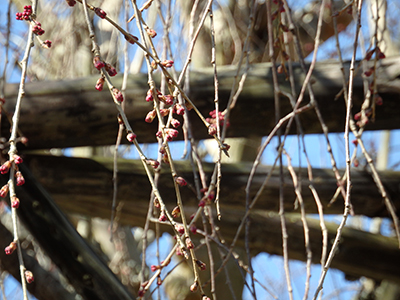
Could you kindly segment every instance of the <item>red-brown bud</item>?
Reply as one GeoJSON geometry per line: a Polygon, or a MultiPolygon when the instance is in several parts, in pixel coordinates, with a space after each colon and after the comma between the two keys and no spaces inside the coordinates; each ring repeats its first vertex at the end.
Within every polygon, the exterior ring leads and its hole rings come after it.
{"type": "Polygon", "coordinates": [[[12,164],[11,163],[10,161],[6,161],[3,165],[0,166],[0,172],[1,174],[5,174],[8,173],[9,169],[10,169],[12,164]]]}
{"type": "Polygon", "coordinates": [[[180,186],[186,186],[187,184],[186,180],[184,178],[180,177],[176,177],[175,180],[176,183],[180,186]]]}
{"type": "Polygon", "coordinates": [[[179,218],[180,216],[180,210],[179,206],[176,206],[171,213],[172,217],[175,218],[179,218]]]}
{"type": "Polygon", "coordinates": [[[175,228],[177,232],[181,235],[185,234],[184,233],[184,229],[183,225],[175,225],[175,228]]]}
{"type": "Polygon", "coordinates": [[[25,180],[23,176],[20,171],[18,171],[15,173],[16,181],[16,185],[18,186],[22,186],[25,182],[25,180]]]}
{"type": "Polygon", "coordinates": [[[109,76],[113,77],[113,76],[117,75],[117,71],[116,70],[111,64],[107,63],[105,66],[105,68],[107,72],[109,75],[109,76]]]}
{"type": "Polygon", "coordinates": [[[132,44],[135,44],[138,40],[138,38],[137,37],[130,34],[128,35],[130,36],[124,36],[127,41],[132,44]]]}
{"type": "Polygon", "coordinates": [[[199,283],[195,282],[190,286],[190,291],[192,292],[196,292],[198,288],[198,284],[199,283]]]}
{"type": "Polygon", "coordinates": [[[135,133],[131,132],[129,132],[126,137],[129,142],[133,142],[136,138],[137,137],[135,133]]]}
{"type": "Polygon", "coordinates": [[[166,60],[162,62],[161,61],[161,65],[162,65],[167,68],[169,68],[173,66],[174,62],[173,60],[166,60]]]}
{"type": "Polygon", "coordinates": [[[13,196],[11,199],[11,204],[12,208],[18,209],[17,208],[19,207],[20,201],[17,197],[13,196]]]}
{"type": "Polygon", "coordinates": [[[145,122],[150,123],[153,121],[156,116],[156,110],[151,110],[153,111],[148,112],[145,119],[145,122]]]}
{"type": "Polygon", "coordinates": [[[163,222],[168,220],[167,219],[167,218],[164,212],[162,212],[159,217],[159,221],[163,222]]]}
{"type": "Polygon", "coordinates": [[[4,185],[0,190],[0,197],[4,198],[5,197],[7,196],[9,189],[9,188],[8,184],[4,185]]]}
{"type": "Polygon", "coordinates": [[[102,77],[98,79],[95,86],[95,89],[99,91],[102,91],[104,84],[104,78],[102,77]]]}
{"type": "Polygon", "coordinates": [[[172,118],[171,120],[171,124],[174,128],[178,128],[180,125],[180,121],[176,119],[172,118]]]}
{"type": "Polygon", "coordinates": [[[93,63],[95,68],[99,70],[101,70],[104,66],[105,68],[105,65],[103,61],[101,60],[99,56],[95,56],[93,59],[93,63]]]}
{"type": "Polygon", "coordinates": [[[34,281],[34,277],[32,272],[28,270],[26,270],[25,273],[25,278],[28,284],[32,283],[34,281]]]}
{"type": "Polygon", "coordinates": [[[6,255],[10,255],[16,250],[17,246],[18,245],[14,242],[12,242],[9,244],[10,245],[6,247],[5,250],[6,255]]]}
{"type": "Polygon", "coordinates": [[[190,238],[186,238],[186,241],[185,239],[187,249],[194,249],[194,245],[191,239],[190,238]]]}
{"type": "Polygon", "coordinates": [[[124,99],[123,96],[122,92],[116,88],[112,88],[114,89],[112,91],[115,98],[118,102],[123,102],[124,99]]]}
{"type": "Polygon", "coordinates": [[[160,203],[158,199],[159,198],[154,198],[154,199],[153,203],[156,208],[160,208],[160,203]]]}
{"type": "Polygon", "coordinates": [[[157,34],[155,30],[153,29],[148,28],[147,31],[146,31],[149,36],[149,37],[153,38],[156,37],[157,34]]]}
{"type": "Polygon", "coordinates": [[[197,259],[198,260],[195,260],[196,263],[200,270],[204,271],[205,269],[206,271],[206,264],[203,262],[197,259]]]}
{"type": "Polygon", "coordinates": [[[97,7],[94,9],[94,10],[97,15],[101,18],[104,19],[106,16],[107,15],[106,12],[104,12],[101,8],[97,7]]]}

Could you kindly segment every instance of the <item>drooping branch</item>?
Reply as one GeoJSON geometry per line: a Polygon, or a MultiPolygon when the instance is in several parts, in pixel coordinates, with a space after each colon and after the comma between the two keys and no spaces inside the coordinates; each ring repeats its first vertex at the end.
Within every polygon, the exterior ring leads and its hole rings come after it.
{"type": "MultiPolygon", "coordinates": [[[[116,119],[117,112],[108,92],[99,92],[94,89],[97,77],[88,77],[79,79],[59,81],[30,83],[26,85],[26,100],[22,106],[20,130],[29,140],[28,148],[33,149],[43,148],[106,145],[113,144],[118,126],[116,119]]],[[[235,108],[230,115],[230,127],[226,135],[232,137],[265,136],[274,127],[273,106],[273,91],[270,64],[264,63],[251,66],[246,83],[235,108]]],[[[342,88],[340,64],[324,62],[317,65],[312,79],[314,91],[322,113],[330,132],[340,132],[344,130],[345,105],[341,97],[335,98],[342,88]]],[[[383,106],[377,107],[376,120],[368,125],[366,129],[393,129],[399,127],[398,119],[400,86],[398,79],[400,64],[397,58],[384,59],[379,70],[378,91],[383,99],[383,106]]],[[[148,87],[146,74],[129,76],[126,93],[126,114],[140,142],[155,142],[156,125],[143,122],[147,113],[153,106],[145,101],[146,94],[148,87]]],[[[214,95],[213,74],[211,69],[206,69],[196,72],[191,72],[191,99],[205,116],[214,108],[214,95]]],[[[219,90],[221,111],[226,105],[235,72],[234,67],[220,67],[219,72],[219,90]]],[[[321,129],[315,115],[311,111],[300,116],[305,133],[320,133],[321,129]]],[[[363,99],[362,79],[359,71],[354,83],[354,101],[353,114],[358,112],[363,99]]],[[[14,106],[13,102],[18,91],[16,85],[6,85],[6,110],[10,116],[14,106]]],[[[195,139],[209,138],[207,130],[194,113],[192,119],[195,139]]],[[[3,117],[1,130],[2,136],[9,136],[10,124],[3,117]]],[[[295,67],[296,86],[300,86],[304,78],[299,66],[295,67]]],[[[283,91],[290,89],[284,74],[280,74],[279,81],[283,91]]],[[[281,101],[283,114],[292,111],[289,101],[281,101]]],[[[121,86],[122,76],[115,79],[115,86],[121,86]]],[[[292,134],[297,131],[292,127],[292,134]]]]}

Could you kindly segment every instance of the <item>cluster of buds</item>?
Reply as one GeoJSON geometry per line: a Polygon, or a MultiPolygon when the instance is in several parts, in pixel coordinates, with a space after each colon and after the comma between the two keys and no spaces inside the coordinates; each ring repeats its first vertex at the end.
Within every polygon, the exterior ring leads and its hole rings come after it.
{"type": "Polygon", "coordinates": [[[174,62],[173,60],[166,60],[160,63],[160,64],[166,68],[171,68],[173,66],[174,62]]]}
{"type": "Polygon", "coordinates": [[[97,7],[93,9],[95,10],[94,11],[96,14],[97,15],[101,18],[104,19],[106,16],[107,15],[106,12],[104,12],[101,8],[97,7]]]}
{"type": "Polygon", "coordinates": [[[49,40],[45,40],[43,43],[43,45],[47,48],[51,48],[52,42],[49,40]]]}
{"type": "Polygon", "coordinates": [[[34,25],[32,29],[33,33],[39,35],[39,36],[44,34],[45,32],[41,27],[41,23],[37,22],[36,21],[36,25],[34,25]]]}
{"type": "Polygon", "coordinates": [[[11,242],[5,249],[5,253],[6,255],[10,255],[16,250],[17,246],[18,245],[14,242],[11,242]]]}
{"type": "Polygon", "coordinates": [[[185,231],[184,228],[184,226],[180,224],[176,224],[178,225],[175,225],[175,229],[176,231],[179,235],[183,235],[185,231]]]}
{"type": "Polygon", "coordinates": [[[74,0],[66,0],[67,4],[72,7],[76,4],[76,1],[74,0]]]}
{"type": "Polygon", "coordinates": [[[104,66],[105,68],[105,63],[101,60],[99,56],[95,56],[93,59],[93,63],[95,68],[98,70],[101,70],[104,66]]]}
{"type": "Polygon", "coordinates": [[[32,13],[32,6],[30,5],[26,5],[28,6],[24,6],[24,10],[21,14],[21,12],[17,12],[16,15],[16,20],[29,20],[32,13]]]}
{"type": "Polygon", "coordinates": [[[354,120],[358,121],[356,123],[357,126],[362,127],[368,124],[369,122],[369,118],[372,114],[372,110],[371,108],[364,110],[364,114],[361,112],[356,113],[354,116],[354,120]]]}
{"type": "Polygon", "coordinates": [[[366,53],[365,59],[368,61],[371,59],[374,53],[376,54],[378,59],[382,59],[386,58],[385,54],[381,51],[379,47],[376,47],[372,49],[366,53]]]}
{"type": "MultiPolygon", "coordinates": [[[[219,125],[222,127],[225,121],[225,114],[222,112],[218,112],[218,116],[217,117],[216,110],[214,110],[209,113],[210,117],[211,118],[206,118],[206,121],[210,124],[208,128],[208,133],[211,135],[215,135],[217,132],[217,122],[219,122],[219,125]]],[[[228,127],[230,125],[228,121],[227,124],[228,127]]]]}
{"type": "Polygon", "coordinates": [[[212,200],[213,200],[215,195],[214,191],[207,192],[207,189],[203,189],[204,193],[204,197],[200,200],[198,205],[199,207],[203,207],[207,205],[210,205],[212,200]]]}
{"type": "MultiPolygon", "coordinates": [[[[170,128],[166,128],[165,130],[166,138],[167,141],[172,141],[173,139],[174,138],[178,136],[178,131],[175,129],[170,128]]],[[[158,131],[156,134],[157,137],[162,138],[162,131],[158,131]]]]}

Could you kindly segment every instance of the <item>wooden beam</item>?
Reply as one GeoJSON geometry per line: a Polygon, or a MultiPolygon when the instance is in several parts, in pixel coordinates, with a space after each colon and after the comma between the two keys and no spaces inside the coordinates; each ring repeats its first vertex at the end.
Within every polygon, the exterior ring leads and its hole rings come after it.
{"type": "MultiPolygon", "coordinates": [[[[76,231],[64,214],[54,202],[51,197],[46,191],[35,179],[25,164],[21,164],[20,169],[27,182],[22,186],[17,188],[17,194],[21,204],[17,210],[19,218],[25,225],[52,261],[58,266],[60,270],[74,288],[77,293],[87,300],[91,299],[108,300],[114,299],[131,300],[135,298],[127,290],[102,260],[95,253],[79,234],[76,231]]],[[[3,184],[8,181],[5,175],[0,177],[3,184]]]]}
{"type": "MultiPolygon", "coordinates": [[[[52,195],[57,204],[66,212],[104,218],[109,218],[111,211],[112,187],[112,173],[106,166],[112,164],[110,160],[102,159],[102,164],[88,159],[42,156],[25,157],[25,162],[39,181],[52,195]]],[[[380,280],[385,278],[400,283],[400,273],[395,262],[400,262],[400,252],[394,239],[350,229],[346,229],[342,243],[333,266],[352,276],[366,276],[380,280]],[[366,259],[369,255],[375,259],[366,259]],[[359,260],[365,257],[365,261],[359,260]]],[[[123,161],[119,162],[119,186],[118,191],[119,209],[117,214],[119,222],[133,226],[143,226],[147,213],[149,197],[151,189],[140,162],[123,161]]],[[[266,252],[281,255],[281,238],[279,218],[276,212],[278,208],[278,186],[273,182],[278,182],[279,175],[274,173],[270,185],[263,194],[251,215],[252,224],[251,247],[253,253],[266,252]]],[[[221,198],[222,220],[218,223],[222,236],[230,243],[244,214],[244,189],[250,165],[237,164],[224,166],[223,171],[221,198]]],[[[352,175],[353,191],[352,202],[356,213],[371,216],[387,216],[383,203],[367,173],[355,171],[352,175]]],[[[330,170],[314,170],[315,186],[325,206],[325,213],[343,213],[343,200],[339,199],[330,208],[326,207],[337,186],[330,170]]],[[[288,214],[287,219],[288,223],[290,258],[305,260],[304,237],[302,226],[298,214],[288,214]]],[[[186,164],[177,162],[178,173],[189,181],[189,185],[181,190],[184,203],[188,216],[197,209],[197,200],[191,189],[191,172],[186,164]]],[[[172,181],[168,173],[160,178],[160,192],[170,211],[176,204],[172,181]]],[[[310,232],[313,254],[313,262],[318,263],[321,253],[321,232],[318,221],[310,220],[310,232]]],[[[289,178],[285,185],[285,199],[286,211],[293,211],[295,198],[289,178]]],[[[305,180],[303,184],[304,199],[308,213],[316,213],[316,207],[305,180]]],[[[387,187],[396,187],[400,174],[382,172],[382,180],[387,187]]],[[[255,185],[261,183],[268,171],[268,167],[262,167],[255,177],[255,185]]],[[[337,225],[333,224],[328,226],[330,240],[334,237],[337,225]]],[[[391,194],[395,205],[399,208],[399,197],[395,193],[391,194]]],[[[209,176],[212,166],[205,164],[205,170],[209,176]]],[[[244,245],[243,235],[238,242],[239,247],[244,245]]]]}
{"type": "MultiPolygon", "coordinates": [[[[22,106],[20,126],[21,131],[29,140],[29,149],[43,148],[106,145],[115,143],[118,126],[116,121],[117,111],[108,91],[99,92],[94,89],[97,77],[89,77],[71,80],[38,82],[27,83],[26,93],[22,106]]],[[[272,77],[269,63],[251,65],[243,90],[236,106],[231,113],[231,125],[228,131],[228,137],[266,136],[275,124],[272,77]]],[[[342,98],[334,99],[342,87],[339,63],[333,62],[323,62],[317,64],[312,80],[315,93],[322,113],[330,132],[340,132],[344,130],[345,106],[342,98]]],[[[399,128],[398,115],[400,108],[400,82],[399,78],[400,63],[397,57],[383,60],[378,70],[378,89],[383,99],[383,105],[376,108],[376,119],[366,127],[371,130],[399,128]]],[[[148,143],[155,142],[156,124],[149,124],[144,122],[145,115],[152,109],[152,103],[145,102],[145,96],[148,89],[147,74],[129,75],[126,93],[126,113],[140,142],[148,143]]],[[[214,108],[214,90],[212,69],[205,69],[197,72],[191,72],[190,98],[205,116],[214,108]]],[[[219,84],[220,107],[226,107],[235,72],[235,67],[219,67],[219,84]]],[[[300,116],[305,133],[320,133],[321,129],[314,112],[310,111],[300,116]]],[[[5,106],[9,117],[12,114],[19,85],[9,83],[6,87],[5,106]]],[[[353,112],[357,113],[364,98],[361,73],[359,71],[354,83],[355,90],[353,112]]],[[[190,112],[195,138],[200,139],[208,138],[207,130],[192,110],[190,112]]],[[[294,69],[296,84],[299,91],[302,84],[304,76],[299,66],[295,64],[294,69]]],[[[10,123],[3,117],[1,124],[1,136],[9,137],[10,123]]],[[[288,99],[281,97],[281,110],[284,115],[292,110],[288,99]]],[[[289,84],[283,73],[279,78],[282,91],[290,91],[289,84]]],[[[112,80],[120,88],[122,78],[118,76],[112,80]]],[[[350,66],[346,62],[345,69],[350,66]]],[[[295,133],[295,127],[290,132],[295,133]]]]}

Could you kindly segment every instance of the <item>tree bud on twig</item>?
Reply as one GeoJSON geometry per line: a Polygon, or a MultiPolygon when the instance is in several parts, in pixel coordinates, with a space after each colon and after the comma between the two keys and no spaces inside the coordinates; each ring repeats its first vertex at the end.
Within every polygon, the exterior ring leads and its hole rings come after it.
{"type": "Polygon", "coordinates": [[[129,35],[129,36],[124,35],[126,36],[124,36],[127,41],[132,44],[135,44],[138,40],[138,38],[137,37],[130,34],[129,35]]]}
{"type": "Polygon", "coordinates": [[[190,291],[193,292],[197,291],[198,287],[198,283],[196,282],[194,282],[190,287],[190,291]]]}
{"type": "Polygon", "coordinates": [[[25,273],[25,278],[28,284],[29,282],[29,284],[32,283],[34,281],[34,277],[32,272],[28,270],[26,270],[25,273]]]}
{"type": "Polygon", "coordinates": [[[94,66],[97,70],[101,70],[104,66],[105,68],[105,65],[103,61],[101,60],[99,56],[95,56],[93,59],[93,62],[94,66]]]}
{"type": "Polygon", "coordinates": [[[8,184],[4,185],[0,190],[0,197],[4,198],[5,197],[7,196],[9,189],[9,188],[8,184]]]}
{"type": "Polygon", "coordinates": [[[132,132],[130,132],[126,135],[128,136],[126,137],[129,142],[133,142],[136,138],[136,134],[132,132]]]}
{"type": "Polygon", "coordinates": [[[176,183],[180,186],[186,186],[187,184],[186,180],[184,178],[180,177],[176,177],[175,180],[176,183]]]}
{"type": "Polygon", "coordinates": [[[0,166],[0,172],[1,174],[5,174],[8,173],[9,170],[11,166],[11,162],[10,161],[6,161],[3,165],[0,166]]]}
{"type": "Polygon", "coordinates": [[[95,89],[99,91],[102,91],[104,84],[104,78],[102,77],[98,79],[95,86],[95,89]]]}
{"type": "Polygon", "coordinates": [[[124,99],[121,91],[116,88],[112,88],[114,89],[112,91],[115,98],[118,102],[123,102],[124,99]]]}
{"type": "Polygon", "coordinates": [[[148,28],[146,31],[149,36],[149,37],[153,38],[156,37],[157,34],[155,30],[153,29],[148,28]]]}
{"type": "Polygon", "coordinates": [[[6,247],[5,250],[6,255],[10,255],[16,250],[17,246],[18,245],[14,242],[12,242],[9,244],[10,245],[6,247]]]}
{"type": "Polygon", "coordinates": [[[104,12],[101,8],[97,7],[94,9],[94,10],[96,14],[97,15],[101,18],[104,19],[106,16],[107,15],[106,12],[104,12]]]}
{"type": "Polygon", "coordinates": [[[161,65],[162,65],[167,68],[169,68],[173,66],[174,62],[173,60],[166,60],[162,62],[161,61],[161,65]]]}
{"type": "Polygon", "coordinates": [[[19,207],[20,201],[17,197],[13,196],[11,200],[11,204],[12,208],[13,208],[17,209],[19,207]]]}
{"type": "Polygon", "coordinates": [[[172,217],[175,218],[179,218],[180,216],[180,210],[179,206],[176,206],[171,213],[172,217]]]}
{"type": "Polygon", "coordinates": [[[205,269],[206,271],[206,264],[203,262],[197,259],[198,260],[195,260],[196,263],[200,270],[204,271],[205,269]]]}

